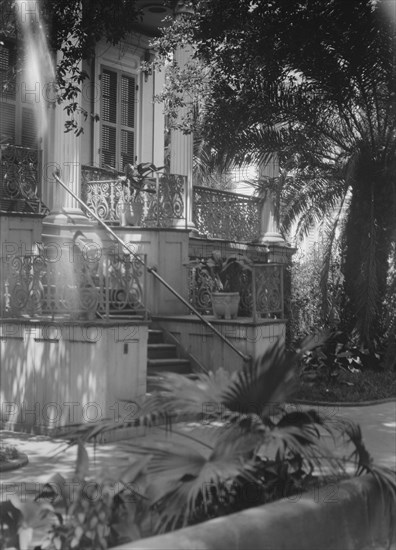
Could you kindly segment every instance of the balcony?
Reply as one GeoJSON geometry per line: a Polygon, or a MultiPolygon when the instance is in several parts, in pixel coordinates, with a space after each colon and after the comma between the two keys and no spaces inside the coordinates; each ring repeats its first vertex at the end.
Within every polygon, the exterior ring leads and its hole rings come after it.
{"type": "Polygon", "coordinates": [[[193,186],[193,220],[197,229],[199,234],[208,238],[217,238],[230,241],[251,242],[255,240],[260,234],[260,214],[261,210],[260,199],[246,195],[204,187],[198,186],[193,186]]]}
{"type": "Polygon", "coordinates": [[[82,166],[82,198],[88,206],[99,218],[107,223],[117,225],[123,224],[122,215],[128,206],[128,212],[133,219],[130,225],[149,228],[162,227],[171,227],[177,224],[182,226],[185,221],[185,191],[186,177],[175,175],[160,176],[152,179],[148,186],[154,193],[141,192],[138,197],[132,196],[129,188],[122,185],[122,182],[114,178],[114,172],[101,168],[82,166]]]}

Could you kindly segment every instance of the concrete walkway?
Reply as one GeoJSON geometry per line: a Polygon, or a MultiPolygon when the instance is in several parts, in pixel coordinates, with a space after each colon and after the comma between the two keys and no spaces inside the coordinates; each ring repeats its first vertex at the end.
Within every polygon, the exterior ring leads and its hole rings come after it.
{"type": "MultiPolygon", "coordinates": [[[[0,431],[0,445],[15,445],[19,451],[28,454],[30,464],[18,470],[0,473],[1,485],[17,484],[26,488],[27,484],[33,489],[35,484],[39,485],[45,483],[54,473],[59,473],[66,477],[73,474],[77,448],[73,447],[65,449],[65,442],[61,440],[53,440],[44,436],[37,436],[7,431],[0,431]]],[[[378,465],[386,466],[396,471],[396,401],[376,405],[347,407],[337,406],[314,406],[310,407],[322,412],[328,419],[350,418],[361,426],[365,444],[378,465]]],[[[135,459],[125,442],[119,442],[100,445],[94,450],[93,445],[87,445],[90,461],[90,476],[94,476],[104,469],[113,477],[117,477],[117,472],[135,459]]],[[[137,440],[144,443],[144,436],[142,431],[136,433],[137,440]]],[[[163,430],[155,428],[155,433],[162,439],[165,435],[163,430]]],[[[192,425],[177,426],[179,430],[190,430],[192,425]]],[[[4,500],[4,487],[0,494],[0,500],[4,500]]],[[[182,436],[172,435],[177,440],[183,441],[182,436]]],[[[290,409],[303,407],[298,405],[290,405],[290,409]]],[[[344,452],[340,447],[339,452],[344,452]]]]}

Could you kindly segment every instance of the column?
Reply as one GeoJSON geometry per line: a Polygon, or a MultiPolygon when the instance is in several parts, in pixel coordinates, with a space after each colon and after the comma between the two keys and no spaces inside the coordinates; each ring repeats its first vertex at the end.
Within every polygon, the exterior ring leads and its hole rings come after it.
{"type": "MultiPolygon", "coordinates": [[[[181,221],[177,220],[176,224],[191,230],[195,230],[195,225],[193,222],[193,181],[192,177],[193,171],[193,133],[185,134],[181,131],[176,129],[172,129],[170,141],[170,173],[187,177],[184,195],[184,205],[186,220],[181,221]]],[[[174,58],[180,68],[184,67],[192,57],[192,49],[190,45],[185,47],[179,47],[174,53],[174,58]]],[[[191,8],[187,7],[188,3],[180,1],[177,5],[175,12],[175,16],[187,15],[191,13],[191,8]]],[[[181,121],[188,112],[189,106],[179,110],[179,118],[181,121]]]]}
{"type": "MultiPolygon", "coordinates": [[[[278,200],[274,193],[267,190],[261,207],[260,234],[257,242],[264,243],[275,243],[279,245],[286,244],[284,239],[279,231],[279,216],[278,212],[279,204],[277,204],[278,200]]],[[[275,154],[266,165],[259,167],[259,178],[275,178],[279,176],[279,164],[277,156],[275,154]]]]}
{"type": "MultiPolygon", "coordinates": [[[[47,193],[50,203],[50,213],[44,221],[48,223],[69,223],[73,220],[83,224],[86,219],[77,201],[64,189],[58,184],[53,176],[54,171],[73,193],[80,197],[81,191],[81,167],[80,158],[81,138],[75,134],[73,130],[65,133],[65,123],[70,117],[64,109],[65,103],[55,105],[48,137],[48,155],[44,175],[45,184],[50,188],[47,193]]],[[[73,115],[79,127],[81,123],[81,114],[77,110],[73,115]]],[[[75,100],[79,105],[82,101],[79,93],[75,100]]],[[[60,53],[58,52],[58,62],[60,53]]]]}

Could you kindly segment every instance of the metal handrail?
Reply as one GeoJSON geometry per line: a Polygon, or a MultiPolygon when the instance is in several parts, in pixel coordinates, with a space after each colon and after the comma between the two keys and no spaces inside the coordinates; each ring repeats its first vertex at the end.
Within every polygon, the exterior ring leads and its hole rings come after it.
{"type": "Polygon", "coordinates": [[[251,361],[251,357],[246,355],[235,347],[232,343],[206,319],[184,298],[164,279],[157,273],[155,268],[147,266],[142,260],[139,255],[136,254],[128,244],[127,244],[92,210],[72,191],[68,187],[59,177],[55,172],[53,175],[56,181],[81,205],[97,220],[102,227],[138,261],[144,266],[147,271],[151,274],[162,284],[210,329],[228,346],[244,360],[247,362],[251,361]]]}
{"type": "Polygon", "coordinates": [[[241,193],[233,192],[235,191],[223,190],[209,187],[194,185],[192,190],[196,190],[199,192],[204,192],[208,194],[217,195],[221,195],[228,196],[234,198],[238,198],[242,201],[247,202],[253,202],[258,203],[262,202],[262,198],[252,195],[246,195],[241,193]]]}

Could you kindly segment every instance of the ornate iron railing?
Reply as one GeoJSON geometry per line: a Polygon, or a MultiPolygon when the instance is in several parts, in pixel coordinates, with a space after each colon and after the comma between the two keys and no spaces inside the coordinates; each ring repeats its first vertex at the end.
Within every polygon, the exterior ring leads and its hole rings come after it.
{"type": "Polygon", "coordinates": [[[95,213],[102,220],[108,223],[124,223],[144,227],[170,227],[185,220],[185,203],[184,199],[185,193],[186,177],[177,175],[162,175],[157,178],[152,178],[147,185],[154,193],[140,192],[136,198],[136,193],[131,193],[130,189],[119,180],[114,178],[114,173],[105,169],[87,166],[82,167],[82,199],[95,213]]]}
{"type": "Polygon", "coordinates": [[[145,255],[142,263],[126,254],[108,255],[94,261],[81,254],[69,261],[51,261],[44,255],[14,256],[10,258],[0,258],[1,267],[0,286],[0,317],[35,317],[60,315],[75,318],[92,319],[96,317],[106,317],[124,315],[144,315],[146,299],[145,268],[145,255]]]}
{"type": "MultiPolygon", "coordinates": [[[[240,302],[237,316],[244,317],[250,317],[255,321],[260,318],[277,319],[282,319],[284,315],[283,274],[283,264],[255,264],[248,270],[240,270],[238,289],[240,296],[240,302]]],[[[190,302],[202,315],[213,315],[211,294],[215,288],[215,282],[208,270],[197,267],[189,267],[189,296],[190,302]]]]}
{"type": "Polygon", "coordinates": [[[194,186],[193,191],[193,220],[199,233],[210,238],[218,238],[237,241],[248,242],[254,241],[260,233],[260,199],[253,197],[236,193],[198,186],[194,186]]]}
{"type": "MultiPolygon", "coordinates": [[[[252,288],[252,316],[255,321],[258,318],[271,318],[280,319],[284,317],[284,300],[283,277],[283,272],[284,266],[281,264],[256,264],[253,269],[252,288]]],[[[241,301],[243,301],[243,291],[242,293],[241,301]]]]}
{"type": "Polygon", "coordinates": [[[0,148],[0,209],[7,210],[38,212],[47,212],[48,210],[41,201],[38,195],[39,191],[39,179],[41,159],[41,151],[24,147],[8,145],[0,148]]]}

